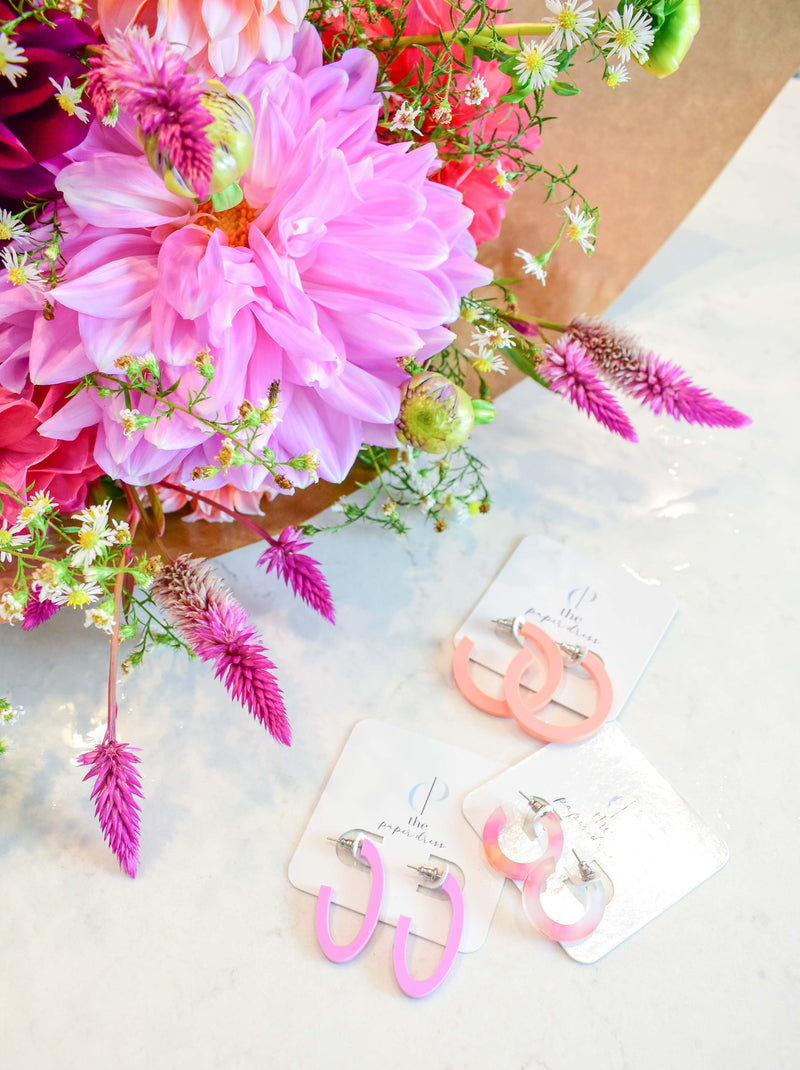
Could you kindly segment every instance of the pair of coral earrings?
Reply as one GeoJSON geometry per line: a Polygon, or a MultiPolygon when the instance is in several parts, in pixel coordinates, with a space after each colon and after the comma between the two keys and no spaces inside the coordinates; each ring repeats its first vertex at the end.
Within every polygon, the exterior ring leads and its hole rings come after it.
{"type": "Polygon", "coordinates": [[[547,675],[542,688],[534,694],[533,699],[523,699],[520,687],[522,676],[535,659],[531,650],[525,644],[512,660],[503,678],[503,699],[493,698],[478,688],[470,676],[469,663],[474,644],[466,635],[458,644],[453,661],[453,675],[458,689],[471,704],[483,712],[498,717],[513,717],[527,733],[544,742],[572,743],[587,738],[600,729],[611,711],[613,692],[611,682],[602,662],[596,654],[565,644],[558,644],[542,629],[518,617],[512,620],[504,619],[493,622],[511,630],[520,643],[527,639],[534,643],[544,657],[547,675]],[[541,720],[537,715],[553,698],[562,680],[565,656],[571,664],[580,663],[598,688],[595,710],[583,723],[569,726],[555,725],[541,720]]]}
{"type": "Polygon", "coordinates": [[[483,829],[482,838],[487,859],[495,870],[511,880],[523,882],[522,891],[523,908],[529,920],[537,930],[554,941],[562,943],[575,943],[585,939],[597,928],[604,914],[607,901],[606,889],[600,874],[576,855],[579,869],[579,879],[568,878],[571,892],[583,903],[583,912],[580,918],[570,923],[561,923],[549,917],[542,904],[542,897],[547,881],[555,872],[564,848],[564,833],[559,818],[548,802],[538,797],[529,797],[520,792],[527,801],[529,809],[523,829],[530,839],[538,842],[545,837],[542,853],[533,861],[525,862],[514,861],[505,854],[500,846],[501,835],[508,821],[507,815],[502,807],[498,807],[489,817],[483,829]]]}
{"type": "MultiPolygon", "coordinates": [[[[393,963],[395,975],[401,990],[413,999],[423,997],[434,991],[444,980],[454,963],[460,944],[464,926],[464,902],[461,886],[450,871],[446,860],[439,859],[441,866],[407,866],[421,875],[426,884],[417,886],[441,891],[449,899],[452,910],[452,920],[445,949],[436,968],[427,978],[417,979],[411,976],[407,966],[407,946],[411,923],[411,917],[401,915],[398,920],[393,947],[393,963]]],[[[385,878],[383,863],[377,846],[364,830],[357,829],[344,833],[335,841],[338,850],[347,850],[357,864],[368,867],[372,872],[372,884],[366,913],[359,931],[348,944],[336,944],[330,935],[329,914],[333,891],[330,886],[321,886],[316,909],[316,932],[321,949],[328,959],[337,963],[344,963],[352,960],[366,947],[378,924],[383,901],[385,878]]]]}

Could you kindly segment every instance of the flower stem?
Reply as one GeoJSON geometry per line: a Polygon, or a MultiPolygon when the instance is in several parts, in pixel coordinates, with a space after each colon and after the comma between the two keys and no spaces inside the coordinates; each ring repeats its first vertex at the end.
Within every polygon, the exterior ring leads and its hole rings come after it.
{"type": "MultiPolygon", "coordinates": [[[[438,34],[426,34],[402,36],[392,44],[392,48],[405,47],[417,45],[435,45],[448,44],[454,41],[465,44],[470,43],[469,30],[461,29],[450,31],[443,31],[438,34]]],[[[546,36],[552,32],[553,26],[547,23],[509,23],[493,27],[493,35],[503,38],[522,36],[546,36]]],[[[472,40],[485,37],[487,45],[491,40],[490,34],[479,31],[472,40]]],[[[373,41],[373,45],[377,45],[378,41],[373,41]]]]}
{"type": "Polygon", "coordinates": [[[562,325],[539,317],[514,311],[507,313],[502,313],[508,320],[517,320],[523,322],[535,324],[545,328],[545,329],[557,331],[562,333],[567,329],[562,325]]]}
{"type": "Polygon", "coordinates": [[[165,480],[161,480],[159,485],[167,489],[172,490],[204,503],[230,516],[235,520],[274,546],[280,543],[255,521],[229,508],[197,491],[193,491],[165,480]]]}
{"type": "Polygon", "coordinates": [[[119,636],[124,572],[120,571],[117,576],[114,589],[114,622],[111,636],[108,681],[108,723],[105,741],[116,741],[116,728],[117,710],[116,687],[117,665],[119,646],[119,636]]]}
{"type": "Polygon", "coordinates": [[[131,510],[136,510],[146,529],[149,537],[156,546],[167,562],[173,559],[165,547],[154,526],[145,514],[144,506],[138,494],[134,488],[126,484],[122,484],[123,490],[130,506],[131,510]]]}

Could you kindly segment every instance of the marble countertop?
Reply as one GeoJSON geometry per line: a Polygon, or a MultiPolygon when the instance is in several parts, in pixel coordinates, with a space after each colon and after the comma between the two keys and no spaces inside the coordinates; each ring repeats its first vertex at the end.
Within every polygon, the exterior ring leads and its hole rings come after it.
{"type": "Polygon", "coordinates": [[[797,491],[798,483],[797,352],[800,264],[800,81],[790,82],[714,187],[610,312],[720,396],[753,416],[752,427],[736,432],[687,428],[637,410],[638,447],[618,442],[533,384],[521,384],[499,399],[500,418],[475,441],[488,468],[494,506],[488,515],[440,536],[421,524],[409,542],[366,529],[318,540],[316,550],[335,594],[339,624],[332,628],[255,570],[256,547],[222,557],[219,568],[261,629],[279,670],[296,739],[290,751],[278,746],[229,700],[206,667],[160,651],[122,684],[120,736],[141,748],[145,795],[140,873],[134,882],[122,876],[101,838],[75,758],[104,715],[106,645],[69,620],[56,618],[34,643],[17,628],[1,633],[1,689],[29,711],[14,729],[16,747],[0,761],[1,1012],[3,1064],[28,1070],[115,1070],[351,1066],[640,1070],[789,1067],[798,1060],[798,824],[797,491]],[[582,967],[528,929],[507,887],[483,949],[460,958],[446,985],[426,1001],[407,1001],[397,989],[391,966],[392,929],[382,924],[358,962],[337,968],[319,953],[313,927],[315,899],[290,886],[286,867],[351,727],[361,717],[383,718],[511,764],[531,752],[531,740],[468,708],[451,681],[452,634],[523,537],[538,532],[674,593],[680,612],[620,718],[624,732],[731,847],[727,867],[596,965],[582,967]]]}

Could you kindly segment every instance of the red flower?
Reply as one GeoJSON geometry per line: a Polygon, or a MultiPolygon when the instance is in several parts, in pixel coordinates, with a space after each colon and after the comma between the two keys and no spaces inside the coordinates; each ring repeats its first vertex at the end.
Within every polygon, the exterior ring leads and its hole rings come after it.
{"type": "MultiPolygon", "coordinates": [[[[20,496],[32,482],[35,490],[49,493],[58,508],[69,511],[79,508],[85,503],[87,483],[103,473],[92,457],[94,432],[83,431],[72,441],[62,441],[46,438],[38,433],[39,425],[53,415],[71,388],[67,386],[33,387],[28,385],[22,395],[13,393],[0,386],[0,482],[8,484],[20,496]]],[[[20,509],[17,503],[0,494],[3,509],[2,516],[12,522],[20,509]]]]}
{"type": "MultiPolygon", "coordinates": [[[[61,85],[66,76],[73,84],[87,72],[77,56],[87,45],[98,43],[90,24],[72,18],[64,12],[50,8],[47,15],[54,25],[50,26],[33,18],[25,20],[15,28],[13,40],[24,52],[27,59],[25,75],[18,79],[16,89],[8,80],[0,78],[0,207],[16,212],[23,200],[33,197],[51,198],[54,194],[53,174],[43,163],[52,160],[80,143],[89,129],[77,116],[70,116],[59,106],[50,77],[61,85]]],[[[16,15],[6,3],[0,0],[0,24],[13,19],[16,15]]]]}

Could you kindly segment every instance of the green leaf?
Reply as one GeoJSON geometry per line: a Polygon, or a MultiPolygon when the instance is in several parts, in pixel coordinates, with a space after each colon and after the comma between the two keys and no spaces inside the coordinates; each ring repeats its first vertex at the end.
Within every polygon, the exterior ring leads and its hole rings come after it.
{"type": "Polygon", "coordinates": [[[559,82],[555,82],[550,84],[549,88],[555,93],[560,96],[573,96],[578,95],[580,91],[578,87],[569,83],[559,82]]]}

